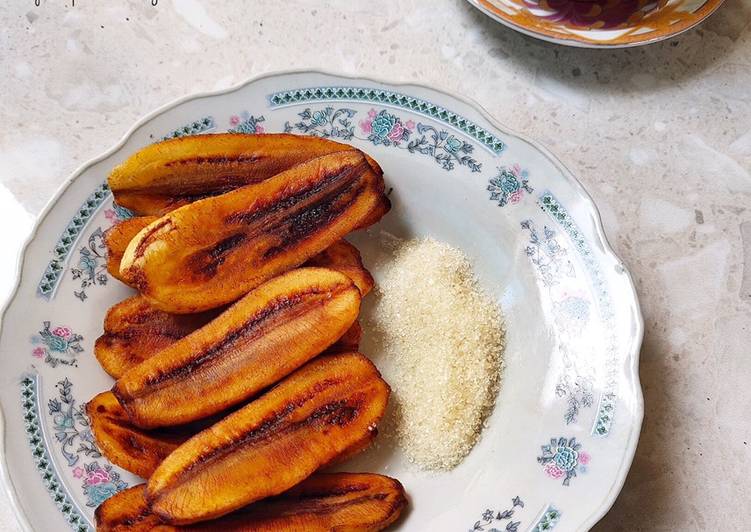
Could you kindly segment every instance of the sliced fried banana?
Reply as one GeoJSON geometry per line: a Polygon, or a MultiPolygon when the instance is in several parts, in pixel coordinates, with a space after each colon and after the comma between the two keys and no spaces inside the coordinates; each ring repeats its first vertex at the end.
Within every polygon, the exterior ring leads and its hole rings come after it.
{"type": "Polygon", "coordinates": [[[262,396],[185,442],[166,458],[149,479],[146,496],[154,513],[167,523],[181,525],[217,518],[256,501],[282,493],[308,477],[323,465],[346,452],[376,429],[388,402],[389,388],[372,363],[358,352],[320,357],[297,371],[262,396]]]}
{"type": "Polygon", "coordinates": [[[373,288],[375,283],[373,277],[363,264],[360,252],[356,247],[345,240],[339,240],[320,253],[314,256],[305,263],[306,266],[330,268],[345,274],[351,278],[360,291],[364,298],[373,288]]]}
{"type": "Polygon", "coordinates": [[[145,498],[145,484],[140,484],[119,492],[107,499],[96,508],[95,512],[96,532],[150,532],[162,523],[160,519],[150,511],[150,507],[145,498]]]}
{"type": "MultiPolygon", "coordinates": [[[[140,214],[161,215],[198,199],[221,194],[242,186],[260,182],[305,161],[327,154],[350,150],[351,146],[316,137],[285,134],[207,134],[170,139],[141,149],[112,171],[107,181],[118,204],[140,214]]],[[[368,162],[375,172],[382,176],[382,169],[369,157],[368,162]]]]}
{"type": "MultiPolygon", "coordinates": [[[[137,295],[120,302],[109,309],[104,322],[104,333],[94,343],[94,354],[106,372],[115,379],[120,378],[127,371],[206,324],[220,314],[221,309],[215,309],[196,314],[171,314],[155,309],[143,296],[137,295]]],[[[329,347],[326,352],[337,352],[358,351],[363,329],[356,320],[342,337],[329,347]]]]}
{"type": "Polygon", "coordinates": [[[115,379],[119,378],[128,370],[211,321],[220,313],[220,308],[196,314],[187,314],[183,315],[169,314],[154,308],[144,297],[137,295],[120,302],[109,309],[104,322],[104,334],[95,341],[94,353],[104,370],[115,379]]]}
{"type": "Polygon", "coordinates": [[[349,232],[375,220],[387,212],[391,205],[383,192],[383,178],[374,172],[359,151],[346,151],[323,156],[301,164],[260,183],[187,205],[160,218],[142,230],[128,245],[121,263],[121,275],[161,310],[176,313],[198,312],[234,301],[262,282],[302,264],[340,239],[349,232]]]}
{"type": "Polygon", "coordinates": [[[155,216],[143,216],[141,217],[135,217],[118,222],[105,232],[105,236],[104,240],[107,251],[107,270],[112,276],[121,281],[125,282],[120,273],[120,266],[121,260],[127,246],[134,237],[145,227],[157,219],[155,216]]]}
{"type": "Polygon", "coordinates": [[[133,426],[124,410],[111,392],[102,392],[87,403],[86,410],[90,420],[93,435],[101,452],[108,460],[124,469],[147,479],[162,461],[181,444],[201,429],[187,427],[182,430],[145,431],[133,426]]]}
{"type": "MultiPolygon", "coordinates": [[[[373,277],[364,266],[359,250],[354,246],[345,240],[340,240],[306,262],[305,266],[323,267],[339,271],[350,277],[364,296],[370,292],[374,285],[373,277]]],[[[155,217],[145,216],[132,218],[118,223],[107,231],[105,237],[105,243],[107,247],[107,268],[109,273],[123,282],[127,282],[119,273],[121,260],[127,246],[140,230],[144,228],[156,219],[155,217]]]]}
{"type": "Polygon", "coordinates": [[[334,343],[352,326],[359,312],[361,294],[348,277],[336,271],[320,268],[302,268],[285,273],[259,286],[212,321],[126,372],[115,384],[113,391],[135,425],[145,428],[183,424],[221,411],[250,398],[290,373],[334,343]]]}
{"type": "Polygon", "coordinates": [[[101,504],[95,514],[98,532],[122,532],[131,531],[178,532],[182,531],[205,532],[220,530],[224,532],[313,532],[348,531],[376,532],[384,529],[397,520],[407,502],[403,487],[398,480],[381,475],[366,473],[334,473],[330,474],[315,474],[297,486],[279,496],[260,501],[221,518],[192,525],[178,526],[161,524],[157,517],[149,511],[149,506],[144,497],[145,485],[139,485],[120,492],[101,504]]]}
{"type": "MultiPolygon", "coordinates": [[[[91,430],[98,447],[105,458],[124,469],[144,478],[148,478],[165,458],[180,445],[199,432],[209,427],[233,411],[228,411],[178,427],[166,427],[150,430],[146,430],[133,425],[125,411],[111,392],[102,392],[86,404],[86,411],[90,421],[91,430]]],[[[372,431],[361,440],[355,443],[342,454],[334,459],[329,465],[339,463],[359,453],[370,445],[376,434],[372,431]]]]}

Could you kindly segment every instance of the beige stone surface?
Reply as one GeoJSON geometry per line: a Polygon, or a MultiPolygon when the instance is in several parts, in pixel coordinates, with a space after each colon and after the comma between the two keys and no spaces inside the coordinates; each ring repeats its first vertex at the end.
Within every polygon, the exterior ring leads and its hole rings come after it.
{"type": "MultiPolygon", "coordinates": [[[[751,486],[751,216],[751,0],[730,0],[704,25],[668,42],[630,50],[598,51],[566,48],[535,41],[494,23],[462,0],[410,1],[292,1],[160,0],[156,8],[148,1],[43,0],[38,8],[32,0],[7,0],[0,11],[0,208],[16,222],[0,231],[0,292],[10,288],[15,253],[35,217],[62,181],[79,165],[113,145],[138,117],[175,98],[196,91],[223,88],[252,76],[280,69],[315,68],[441,87],[477,100],[500,121],[545,143],[582,181],[600,207],[611,243],[635,276],[646,324],[641,370],[646,403],[644,427],[635,462],[620,498],[596,530],[749,530],[751,523],[747,508],[751,486]]],[[[18,530],[4,494],[0,498],[0,530],[18,530]]]]}

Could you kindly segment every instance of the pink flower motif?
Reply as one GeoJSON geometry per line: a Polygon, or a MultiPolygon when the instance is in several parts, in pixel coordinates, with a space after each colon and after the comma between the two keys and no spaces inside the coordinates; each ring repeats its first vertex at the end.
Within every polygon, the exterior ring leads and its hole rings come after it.
{"type": "Polygon", "coordinates": [[[115,211],[111,209],[106,209],[104,212],[105,218],[110,221],[111,221],[115,220],[117,216],[115,211]]]}
{"type": "Polygon", "coordinates": [[[581,450],[578,454],[578,459],[579,463],[583,465],[587,465],[590,461],[591,457],[590,456],[587,452],[581,452],[581,450]]]}
{"type": "Polygon", "coordinates": [[[513,174],[518,177],[520,175],[522,171],[521,166],[517,163],[513,165],[511,169],[513,174]]]}
{"type": "Polygon", "coordinates": [[[414,130],[415,126],[415,125],[414,121],[410,120],[409,120],[405,123],[405,127],[409,130],[414,130]]]}
{"type": "Polygon", "coordinates": [[[72,332],[69,328],[65,327],[56,327],[56,328],[52,330],[52,334],[59,337],[66,338],[70,336],[72,332]]]}
{"type": "Polygon", "coordinates": [[[371,133],[372,129],[372,119],[368,120],[364,120],[360,121],[360,126],[363,132],[367,133],[371,133]]]}
{"type": "Polygon", "coordinates": [[[110,481],[109,473],[105,470],[100,468],[92,472],[90,472],[87,478],[87,483],[90,485],[104,484],[110,481]]]}
{"type": "Polygon", "coordinates": [[[565,472],[554,463],[548,463],[545,467],[544,472],[550,477],[554,479],[559,479],[564,476],[565,472]]]}
{"type": "Polygon", "coordinates": [[[371,119],[376,117],[377,113],[376,113],[375,109],[371,109],[368,113],[368,117],[372,118],[371,119]]]}
{"type": "Polygon", "coordinates": [[[230,124],[234,126],[238,125],[240,122],[240,117],[236,115],[234,115],[230,117],[230,124]]]}
{"type": "Polygon", "coordinates": [[[259,134],[263,134],[265,131],[265,129],[260,125],[256,125],[255,128],[255,133],[259,134]]]}
{"type": "Polygon", "coordinates": [[[521,199],[522,197],[522,193],[521,189],[519,189],[511,194],[509,197],[509,202],[513,204],[514,204],[518,203],[521,199]]]}
{"type": "Polygon", "coordinates": [[[84,471],[81,467],[77,467],[73,469],[73,474],[74,478],[82,478],[84,473],[84,471]]]}
{"type": "Polygon", "coordinates": [[[404,128],[400,122],[396,122],[389,133],[388,138],[392,141],[397,142],[401,140],[404,132],[404,128]]]}
{"type": "Polygon", "coordinates": [[[34,357],[40,358],[44,357],[45,353],[45,349],[41,347],[36,347],[33,351],[32,353],[34,357]]]}

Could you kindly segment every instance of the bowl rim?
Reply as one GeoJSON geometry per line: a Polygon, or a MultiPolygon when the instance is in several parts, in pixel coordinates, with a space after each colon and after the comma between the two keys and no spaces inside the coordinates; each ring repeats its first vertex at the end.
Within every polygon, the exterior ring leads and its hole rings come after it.
{"type": "MultiPolygon", "coordinates": [[[[644,400],[639,374],[640,351],[644,334],[644,322],[635,285],[629,271],[611,247],[604,230],[601,214],[594,201],[583,185],[563,163],[541,143],[515,131],[500,123],[478,102],[473,99],[456,94],[438,85],[429,86],[411,81],[392,81],[366,76],[350,75],[322,69],[289,69],[272,71],[251,77],[224,89],[196,92],[180,97],[160,106],[136,120],[112,147],[83,163],[66,178],[39,213],[29,234],[18,251],[14,276],[14,286],[3,303],[0,312],[0,337],[2,333],[5,315],[16,298],[22,279],[27,249],[36,236],[42,224],[65,192],[85,171],[114,154],[123,147],[136,130],[162,114],[185,103],[202,98],[220,96],[234,92],[259,81],[270,78],[299,75],[318,75],[404,88],[414,87],[435,92],[456,100],[474,109],[495,128],[504,134],[518,138],[539,151],[553,163],[567,182],[579,193],[594,222],[595,234],[602,246],[603,254],[610,257],[618,264],[631,292],[630,309],[635,320],[631,348],[628,354],[627,376],[631,384],[630,392],[634,401],[633,410],[634,421],[628,435],[628,441],[617,477],[599,507],[579,526],[586,531],[599,521],[612,507],[624,484],[634,458],[639,439],[644,413],[644,400]]],[[[0,403],[0,479],[9,498],[11,507],[22,529],[26,532],[34,530],[22,508],[16,488],[10,476],[7,463],[5,420],[0,403]]]]}
{"type": "Polygon", "coordinates": [[[490,9],[483,0],[465,0],[470,4],[489,17],[503,25],[531,37],[555,44],[566,46],[591,49],[610,49],[631,48],[655,43],[666,40],[686,32],[700,24],[717,11],[725,0],[706,0],[696,11],[692,13],[693,17],[689,20],[671,25],[669,29],[643,34],[647,36],[657,33],[651,37],[631,40],[626,42],[614,43],[606,41],[598,42],[582,37],[576,34],[564,35],[552,32],[545,32],[529,28],[505,16],[502,12],[490,9]]]}

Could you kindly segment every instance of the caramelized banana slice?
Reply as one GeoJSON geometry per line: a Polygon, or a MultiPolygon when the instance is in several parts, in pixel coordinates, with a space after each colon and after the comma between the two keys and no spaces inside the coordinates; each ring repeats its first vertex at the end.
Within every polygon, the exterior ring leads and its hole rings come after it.
{"type": "Polygon", "coordinates": [[[150,532],[161,524],[161,520],[150,511],[150,507],[145,498],[145,490],[146,484],[140,484],[119,492],[107,499],[96,508],[95,512],[96,532],[150,532]]]}
{"type": "Polygon", "coordinates": [[[151,216],[144,216],[142,217],[134,217],[117,223],[105,232],[105,236],[104,240],[107,251],[107,271],[115,278],[123,282],[125,282],[120,273],[120,263],[125,250],[132,239],[145,227],[157,219],[157,217],[151,216]]]}
{"type": "MultiPolygon", "coordinates": [[[[199,432],[209,427],[233,411],[232,409],[185,425],[149,430],[142,429],[133,425],[125,411],[111,392],[104,392],[94,397],[86,406],[86,410],[94,438],[101,453],[111,462],[128,471],[144,478],[148,478],[166,457],[181,444],[199,432]]],[[[370,445],[376,434],[372,432],[354,444],[327,466],[339,463],[359,453],[370,445]]]]}
{"type": "MultiPolygon", "coordinates": [[[[354,246],[345,240],[340,240],[306,262],[305,266],[323,267],[339,271],[351,278],[361,292],[363,297],[371,291],[374,285],[373,277],[364,266],[359,250],[354,246]]],[[[126,282],[119,273],[121,260],[127,246],[140,230],[144,228],[156,219],[155,217],[146,216],[132,218],[118,223],[107,231],[105,237],[108,258],[107,267],[109,273],[122,282],[126,282]]]]}
{"type": "Polygon", "coordinates": [[[145,428],[178,425],[216,413],[255,395],[323,351],[341,337],[354,322],[359,312],[360,293],[349,278],[336,271],[319,268],[303,268],[288,272],[261,285],[209,323],[126,372],[116,383],[113,391],[135,425],[145,428]]]}
{"type": "Polygon", "coordinates": [[[359,251],[356,247],[345,240],[340,240],[306,262],[305,266],[322,267],[332,269],[345,274],[353,281],[360,291],[364,298],[373,288],[375,283],[373,277],[363,264],[361,256],[359,251]]]}
{"type": "Polygon", "coordinates": [[[94,397],[85,407],[91,423],[91,429],[99,449],[109,461],[141,477],[148,478],[162,461],[182,443],[199,430],[197,427],[171,431],[147,432],[132,425],[125,411],[111,392],[103,392],[94,397]]]}
{"type": "MultiPolygon", "coordinates": [[[[109,309],[104,322],[104,334],[95,340],[94,353],[104,370],[117,380],[132,368],[206,324],[220,314],[224,307],[196,314],[170,314],[153,308],[144,297],[137,295],[118,303],[109,309]]],[[[342,337],[325,350],[329,353],[357,351],[362,335],[362,329],[359,322],[355,321],[342,337]]]]}
{"type": "Polygon", "coordinates": [[[167,457],[152,475],[147,485],[147,500],[151,503],[152,511],[168,524],[188,524],[219,517],[253,502],[282,493],[311,475],[317,469],[345,452],[372,432],[383,415],[389,397],[389,388],[371,362],[358,352],[321,357],[309,363],[262,396],[186,442],[167,457]]]}
{"type": "Polygon", "coordinates": [[[381,475],[366,473],[335,473],[331,474],[315,474],[297,486],[279,496],[260,501],[219,519],[185,526],[160,525],[157,517],[150,512],[144,496],[145,485],[139,485],[118,493],[100,505],[95,514],[98,532],[117,532],[149,530],[161,532],[177,532],[181,531],[206,532],[220,530],[224,532],[324,532],[349,530],[354,531],[381,531],[397,520],[407,502],[403,487],[398,480],[381,475]]]}
{"type": "MultiPolygon", "coordinates": [[[[142,148],[111,172],[108,182],[117,203],[139,214],[162,215],[174,209],[202,198],[222,194],[239,187],[260,182],[305,161],[328,154],[351,150],[351,146],[316,137],[285,134],[208,134],[171,139],[142,148]]],[[[368,158],[369,164],[377,174],[382,175],[382,171],[375,161],[368,158]]]]}
{"type": "Polygon", "coordinates": [[[351,231],[382,216],[391,207],[383,191],[384,185],[382,177],[373,172],[360,152],[348,151],[319,157],[281,173],[263,182],[187,205],[160,218],[141,231],[128,245],[121,263],[121,274],[159,309],[175,313],[197,312],[232,302],[263,282],[283,272],[298,266],[325,249],[351,231]]]}
{"type": "Polygon", "coordinates": [[[326,354],[358,351],[363,331],[359,321],[355,321],[350,328],[346,331],[344,335],[340,338],[326,350],[326,354]]]}
{"type": "Polygon", "coordinates": [[[107,313],[104,323],[104,334],[95,341],[94,354],[106,372],[116,379],[122,376],[125,372],[209,322],[219,314],[221,309],[210,310],[202,313],[181,315],[169,314],[156,309],[143,297],[139,295],[127,299],[111,307],[107,313]]]}

